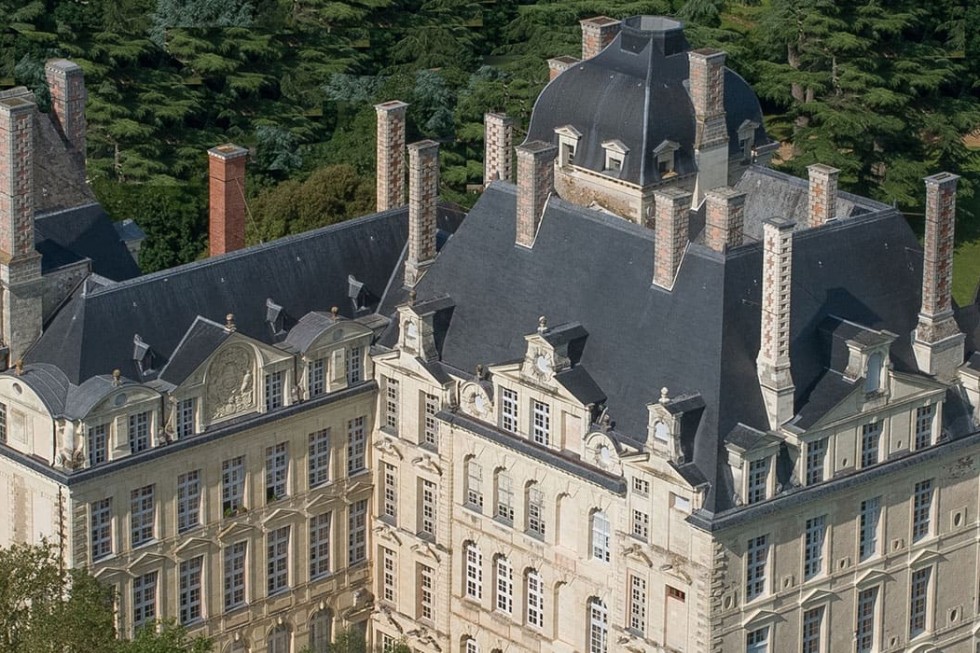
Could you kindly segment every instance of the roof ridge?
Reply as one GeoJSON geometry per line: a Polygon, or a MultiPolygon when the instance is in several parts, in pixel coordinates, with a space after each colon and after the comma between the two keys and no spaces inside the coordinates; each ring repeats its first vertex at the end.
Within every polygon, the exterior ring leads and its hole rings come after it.
{"type": "Polygon", "coordinates": [[[107,213],[104,208],[98,200],[94,200],[66,208],[61,208],[49,211],[37,213],[35,215],[35,220],[48,218],[58,216],[62,214],[90,208],[97,205],[102,211],[107,213]]]}

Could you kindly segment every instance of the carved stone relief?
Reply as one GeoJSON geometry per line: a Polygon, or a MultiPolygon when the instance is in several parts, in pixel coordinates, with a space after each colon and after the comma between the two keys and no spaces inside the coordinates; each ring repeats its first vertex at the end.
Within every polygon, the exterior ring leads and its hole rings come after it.
{"type": "Polygon", "coordinates": [[[255,402],[254,380],[253,375],[254,363],[252,353],[246,346],[232,345],[220,352],[213,360],[208,370],[206,395],[209,419],[218,420],[254,408],[255,402]]]}

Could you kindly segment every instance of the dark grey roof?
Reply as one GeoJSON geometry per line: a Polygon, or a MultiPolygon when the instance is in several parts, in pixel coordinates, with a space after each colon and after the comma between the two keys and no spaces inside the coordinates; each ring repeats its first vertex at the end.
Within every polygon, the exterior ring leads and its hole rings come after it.
{"type": "Polygon", "coordinates": [[[54,415],[60,415],[64,413],[66,399],[71,385],[67,377],[56,366],[42,363],[25,366],[21,375],[16,376],[16,381],[24,383],[34,391],[48,410],[54,415]]]}
{"type": "Polygon", "coordinates": [[[142,241],[146,236],[145,232],[140,228],[134,220],[128,218],[113,224],[116,230],[120,240],[124,242],[138,241],[142,241]]]}
{"type": "Polygon", "coordinates": [[[581,366],[577,366],[555,375],[555,380],[580,402],[585,405],[593,404],[598,405],[604,402],[606,398],[605,394],[585,368],[581,366]]]}
{"type": "Polygon", "coordinates": [[[740,423],[735,426],[728,434],[726,441],[746,451],[760,447],[780,443],[782,440],[776,436],[765,431],[753,428],[740,423]]]}
{"type": "MultiPolygon", "coordinates": [[[[731,490],[719,457],[724,435],[740,423],[762,431],[769,427],[754,367],[759,348],[762,256],[761,243],[743,245],[722,256],[693,243],[688,249],[671,292],[652,286],[654,238],[651,230],[552,198],[548,204],[533,249],[515,247],[515,193],[512,184],[492,183],[418,285],[419,299],[448,294],[456,305],[443,347],[443,361],[461,371],[523,358],[526,345],[523,335],[532,331],[542,313],[553,323],[578,321],[590,334],[580,362],[608,398],[606,403],[617,430],[640,442],[647,438],[647,405],[659,398],[659,388],[667,386],[674,395],[700,393],[705,405],[692,420],[697,432],[688,457],[713,484],[705,506],[710,512],[731,506],[731,490]]],[[[896,368],[913,362],[909,338],[919,307],[921,249],[900,213],[889,209],[852,218],[795,234],[791,348],[798,407],[826,370],[826,357],[816,328],[830,314],[872,327],[902,334],[891,348],[896,368]]]]}
{"type": "Polygon", "coordinates": [[[160,379],[175,386],[180,384],[191,374],[233,333],[223,326],[212,321],[198,316],[187,331],[179,343],[166,364],[161,370],[159,375],[160,379]]]}
{"type": "Polygon", "coordinates": [[[137,385],[132,379],[121,378],[118,386],[111,375],[99,375],[88,379],[79,385],[71,385],[67,397],[64,414],[70,418],[76,419],[85,417],[96,405],[117,388],[129,385],[137,385]]]}
{"type": "Polygon", "coordinates": [[[336,322],[331,314],[320,311],[312,311],[303,316],[289,332],[284,341],[285,345],[293,351],[304,354],[312,344],[322,333],[336,322]]]}
{"type": "Polygon", "coordinates": [[[813,387],[806,397],[797,415],[790,425],[802,429],[808,429],[827,413],[838,405],[853,392],[856,386],[855,380],[848,380],[837,370],[828,370],[813,387]]]}
{"type": "MultiPolygon", "coordinates": [[[[694,158],[695,120],[694,109],[686,86],[689,75],[688,45],[679,22],[653,17],[637,17],[625,20],[622,32],[596,57],[572,65],[548,84],[535,103],[528,132],[527,141],[558,142],[554,129],[570,125],[582,134],[575,155],[575,165],[601,172],[605,165],[604,141],[620,140],[629,150],[618,179],[644,185],[661,181],[654,150],[665,141],[673,141],[681,147],[675,152],[674,171],[681,175],[697,171],[694,158]]],[[[756,132],[756,144],[768,143],[758,99],[748,84],[737,74],[725,68],[725,104],[730,151],[733,155],[740,151],[737,130],[746,119],[759,125],[756,132]]]]}
{"type": "Polygon", "coordinates": [[[140,270],[126,246],[121,240],[114,224],[99,204],[91,203],[85,205],[57,212],[40,215],[35,219],[35,247],[42,256],[42,273],[86,259],[92,260],[92,272],[115,281],[123,281],[139,276],[140,270]]]}

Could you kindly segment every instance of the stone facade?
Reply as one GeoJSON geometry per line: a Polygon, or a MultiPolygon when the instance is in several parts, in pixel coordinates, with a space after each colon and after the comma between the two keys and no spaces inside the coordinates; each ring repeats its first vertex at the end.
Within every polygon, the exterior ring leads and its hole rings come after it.
{"type": "Polygon", "coordinates": [[[517,201],[517,224],[516,243],[525,247],[532,247],[548,198],[554,187],[554,161],[557,154],[557,147],[543,142],[531,142],[519,146],[516,151],[518,168],[517,175],[518,196],[517,201]]]}
{"type": "Polygon", "coordinates": [[[838,184],[839,170],[823,164],[816,164],[808,167],[809,178],[808,193],[808,214],[810,227],[819,227],[836,216],[838,193],[838,184]]]}
{"type": "Polygon", "coordinates": [[[52,108],[52,115],[62,135],[81,156],[83,160],[86,154],[86,126],[85,111],[86,93],[83,72],[79,64],[63,59],[54,59],[47,62],[45,66],[46,81],[51,94],[52,108]]]}
{"type": "Polygon", "coordinates": [[[432,262],[436,254],[436,214],[439,191],[439,145],[435,141],[427,140],[411,144],[409,148],[409,228],[408,251],[405,267],[405,285],[410,287],[416,284],[426,266],[432,262]]]}
{"type": "Polygon", "coordinates": [[[580,20],[582,32],[582,60],[587,60],[597,55],[611,43],[619,33],[621,29],[621,21],[603,16],[580,20]]]}
{"type": "Polygon", "coordinates": [[[209,240],[210,254],[214,256],[238,250],[245,246],[245,221],[246,213],[245,190],[245,167],[249,150],[232,144],[227,144],[208,149],[210,182],[209,191],[209,240]]]}
{"type": "Polygon", "coordinates": [[[738,192],[730,188],[710,190],[706,195],[706,207],[705,244],[712,249],[719,252],[724,252],[730,248],[740,246],[743,242],[745,193],[738,192]]]}
{"type": "Polygon", "coordinates": [[[513,140],[514,123],[513,119],[503,114],[495,113],[488,113],[484,115],[485,135],[484,186],[495,180],[512,181],[513,140]]]}
{"type": "Polygon", "coordinates": [[[377,211],[383,211],[405,205],[405,146],[406,142],[405,127],[407,104],[399,101],[389,101],[375,106],[377,117],[377,138],[376,142],[377,154],[377,211]]]}
{"type": "Polygon", "coordinates": [[[668,188],[655,193],[656,204],[654,270],[653,284],[668,290],[673,287],[675,277],[688,244],[689,219],[691,194],[675,188],[668,188]]]}

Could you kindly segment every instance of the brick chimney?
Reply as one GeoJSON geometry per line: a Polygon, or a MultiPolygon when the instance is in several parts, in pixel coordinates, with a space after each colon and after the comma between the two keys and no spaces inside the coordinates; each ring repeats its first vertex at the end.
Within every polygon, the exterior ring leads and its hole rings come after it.
{"type": "Polygon", "coordinates": [[[621,30],[621,21],[603,16],[580,20],[582,32],[582,61],[587,60],[597,55],[614,40],[621,30]]]}
{"type": "Polygon", "coordinates": [[[768,219],[763,226],[763,275],[761,326],[761,343],[757,361],[757,372],[771,428],[776,429],[793,417],[795,388],[790,369],[790,343],[793,230],[795,223],[785,219],[768,219]]]}
{"type": "Polygon", "coordinates": [[[712,190],[706,193],[706,211],[705,244],[713,250],[724,253],[727,249],[741,245],[743,241],[745,193],[737,191],[732,188],[726,187],[712,190]]]}
{"type": "Polygon", "coordinates": [[[377,210],[384,211],[405,205],[405,138],[406,112],[408,104],[395,100],[375,105],[377,116],[376,158],[377,210]]]}
{"type": "Polygon", "coordinates": [[[214,256],[242,249],[245,245],[245,168],[248,150],[230,143],[208,149],[210,178],[209,199],[210,214],[209,229],[210,256],[214,256]]]}
{"type": "Polygon", "coordinates": [[[708,190],[728,185],[728,135],[724,102],[725,52],[718,50],[707,48],[689,52],[689,90],[696,117],[695,156],[698,172],[696,187],[696,203],[700,203],[708,190]]]}
{"type": "Polygon", "coordinates": [[[485,130],[484,186],[495,180],[510,181],[512,175],[513,119],[504,114],[494,113],[487,113],[484,118],[485,130]]]}
{"type": "Polygon", "coordinates": [[[10,361],[18,361],[40,335],[42,322],[42,290],[40,258],[34,247],[34,122],[37,109],[33,102],[22,97],[11,97],[0,100],[0,283],[2,287],[2,329],[3,344],[7,347],[3,368],[10,361]]]}
{"type": "Polygon", "coordinates": [[[409,219],[408,252],[405,265],[405,286],[411,287],[415,286],[425,270],[436,257],[437,204],[439,192],[439,144],[431,140],[424,140],[409,145],[409,219]]]}
{"type": "Polygon", "coordinates": [[[653,284],[668,290],[672,289],[678,269],[689,242],[689,226],[691,202],[692,197],[691,193],[677,188],[668,187],[654,192],[655,209],[654,274],[653,284]]]}
{"type": "Polygon", "coordinates": [[[559,75],[581,60],[568,56],[562,56],[554,58],[548,60],[549,72],[549,81],[554,80],[559,75]]]}
{"type": "Polygon", "coordinates": [[[815,164],[808,167],[809,184],[808,189],[808,202],[809,206],[808,215],[809,227],[817,227],[836,217],[836,211],[838,192],[838,184],[839,170],[823,164],[815,164]]]}
{"type": "Polygon", "coordinates": [[[953,316],[951,293],[956,195],[958,176],[944,172],[925,178],[926,190],[926,217],[924,247],[922,299],[917,325],[913,333],[913,351],[919,368],[922,372],[946,381],[951,380],[964,359],[964,335],[960,332],[953,316]]]}
{"type": "Polygon", "coordinates": [[[46,62],[45,72],[52,103],[52,115],[61,134],[84,159],[86,155],[86,121],[85,114],[86,92],[83,71],[77,64],[65,59],[53,59],[46,62]]]}
{"type": "Polygon", "coordinates": [[[554,188],[554,161],[558,151],[555,145],[541,141],[531,141],[516,147],[517,164],[516,243],[527,248],[532,248],[548,198],[554,188]]]}

